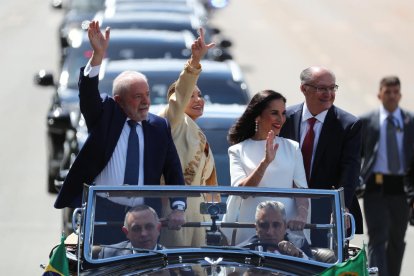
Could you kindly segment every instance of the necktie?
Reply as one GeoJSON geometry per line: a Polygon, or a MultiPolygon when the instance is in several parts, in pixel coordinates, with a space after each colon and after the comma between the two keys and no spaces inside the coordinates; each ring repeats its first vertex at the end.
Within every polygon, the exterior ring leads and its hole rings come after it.
{"type": "Polygon", "coordinates": [[[131,129],[129,134],[127,150],[126,163],[124,179],[124,184],[136,185],[138,184],[139,168],[139,141],[136,129],[138,123],[132,120],[129,120],[128,123],[131,129]]]}
{"type": "Polygon", "coordinates": [[[386,135],[387,153],[388,168],[391,174],[398,174],[399,171],[401,166],[400,163],[399,152],[396,135],[396,126],[394,123],[393,116],[391,115],[387,117],[386,135]]]}
{"type": "Polygon", "coordinates": [[[302,144],[302,148],[301,149],[303,157],[303,161],[306,175],[306,177],[309,184],[310,177],[310,173],[312,157],[314,143],[314,139],[315,135],[313,128],[315,123],[317,119],[313,117],[312,117],[307,120],[308,124],[309,127],[302,144]]]}

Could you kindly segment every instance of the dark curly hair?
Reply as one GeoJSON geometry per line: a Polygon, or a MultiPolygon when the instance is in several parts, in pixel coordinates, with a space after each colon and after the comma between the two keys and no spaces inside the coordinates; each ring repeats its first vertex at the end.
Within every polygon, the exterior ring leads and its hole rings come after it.
{"type": "Polygon", "coordinates": [[[230,129],[229,133],[227,138],[229,143],[232,145],[239,143],[254,136],[255,132],[255,120],[257,116],[259,116],[268,105],[272,101],[281,99],[286,104],[286,98],[281,94],[275,91],[271,90],[264,90],[255,94],[248,105],[246,109],[242,115],[230,129]]]}

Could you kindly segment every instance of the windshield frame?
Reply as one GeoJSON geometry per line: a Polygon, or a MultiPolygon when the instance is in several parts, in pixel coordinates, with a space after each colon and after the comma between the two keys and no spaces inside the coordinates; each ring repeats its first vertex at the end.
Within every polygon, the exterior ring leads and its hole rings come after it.
{"type": "Polygon", "coordinates": [[[343,189],[333,190],[307,189],[287,189],[269,188],[243,187],[232,187],[220,186],[216,187],[194,186],[158,186],[144,185],[146,186],[88,186],[84,191],[83,201],[84,211],[82,216],[81,233],[83,240],[81,258],[90,264],[105,264],[116,261],[130,259],[134,259],[143,264],[149,261],[155,261],[163,267],[169,263],[166,259],[172,256],[182,258],[182,256],[199,254],[203,258],[206,256],[234,255],[234,259],[246,259],[246,254],[259,259],[261,256],[267,259],[283,259],[297,262],[301,262],[324,267],[328,267],[344,261],[343,249],[345,244],[344,215],[345,210],[343,189]],[[111,196],[130,195],[146,197],[153,196],[168,197],[186,194],[187,197],[198,196],[203,193],[209,193],[216,192],[222,195],[257,196],[269,196],[280,197],[289,196],[312,198],[320,197],[320,195],[333,197],[335,217],[338,218],[335,236],[335,240],[338,244],[336,252],[337,259],[335,263],[324,263],[313,260],[307,260],[284,255],[239,248],[235,247],[224,246],[221,248],[216,246],[212,247],[207,246],[198,248],[174,248],[162,250],[159,253],[151,251],[141,254],[140,253],[123,256],[118,256],[105,259],[92,259],[92,248],[91,244],[94,219],[94,211],[97,193],[103,192],[111,196]],[[163,265],[161,260],[165,260],[163,265]]]}

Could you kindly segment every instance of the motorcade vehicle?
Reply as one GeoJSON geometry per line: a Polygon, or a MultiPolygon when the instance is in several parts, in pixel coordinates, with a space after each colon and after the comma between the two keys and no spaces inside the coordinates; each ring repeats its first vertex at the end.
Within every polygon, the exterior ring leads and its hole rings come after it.
{"type": "MultiPolygon", "coordinates": [[[[70,272],[75,275],[289,275],[315,275],[330,267],[343,262],[356,255],[361,249],[348,244],[353,239],[355,230],[353,216],[345,211],[343,190],[286,189],[253,187],[172,186],[168,185],[154,186],[144,185],[139,187],[134,185],[112,186],[91,186],[85,185],[82,206],[74,211],[73,216],[74,233],[66,241],[66,255],[69,260],[70,272]],[[172,230],[166,229],[164,213],[159,213],[161,228],[158,243],[164,246],[151,248],[128,246],[122,244],[133,244],[134,240],[130,235],[113,243],[98,240],[97,233],[104,233],[113,229],[121,233],[125,222],[125,214],[120,215],[119,219],[109,219],[102,218],[99,207],[102,201],[110,201],[125,206],[126,213],[133,205],[133,201],[139,199],[156,199],[168,205],[168,200],[175,197],[186,198],[198,202],[193,208],[206,219],[186,221],[182,228],[200,228],[205,230],[205,240],[198,246],[187,244],[172,244],[168,237],[172,230]],[[258,219],[257,211],[250,219],[239,221],[237,217],[222,219],[231,212],[224,198],[229,197],[237,198],[241,205],[249,198],[257,199],[258,205],[274,201],[285,210],[285,214],[291,211],[289,203],[299,199],[311,202],[316,201],[324,204],[320,207],[330,210],[330,218],[319,221],[307,222],[302,231],[292,231],[286,228],[286,223],[290,218],[281,211],[282,217],[266,217],[270,221],[258,219]],[[271,224],[284,234],[283,238],[272,236],[267,239],[260,237],[260,230],[271,224]],[[251,242],[233,243],[232,235],[238,235],[240,230],[261,240],[251,242]],[[323,245],[313,246],[313,233],[322,233],[323,245]],[[300,248],[301,254],[294,255],[286,247],[300,248]],[[351,234],[347,234],[345,221],[349,219],[351,234]],[[101,254],[109,249],[113,253],[108,255],[101,254]],[[220,195],[221,201],[213,201],[220,195]],[[300,246],[295,239],[301,240],[300,246]],[[302,244],[308,245],[306,250],[302,244]]],[[[311,209],[307,216],[319,210],[311,209]]],[[[361,270],[366,268],[366,264],[361,263],[361,270]]]]}
{"type": "Polygon", "coordinates": [[[117,3],[111,6],[107,5],[105,10],[105,14],[111,15],[118,12],[129,12],[133,11],[150,12],[166,12],[184,14],[190,15],[194,15],[202,20],[208,20],[209,15],[207,11],[204,6],[200,3],[196,2],[189,6],[187,3],[169,3],[157,1],[145,2],[141,2],[123,2],[117,3]]]}
{"type": "MultiPolygon", "coordinates": [[[[43,86],[56,86],[47,115],[47,130],[48,182],[47,186],[50,193],[56,193],[54,184],[54,180],[59,171],[63,153],[63,146],[68,126],[76,127],[78,119],[77,115],[78,111],[78,87],[79,71],[81,67],[86,65],[92,53],[86,33],[82,32],[79,37],[72,42],[72,46],[68,49],[66,58],[62,66],[58,82],[55,82],[53,74],[43,70],[36,74],[35,79],[36,84],[43,86]]],[[[107,60],[138,58],[188,58],[191,53],[190,48],[191,44],[194,40],[194,36],[188,31],[172,32],[174,31],[148,30],[134,30],[112,30],[111,35],[111,47],[108,48],[106,55],[107,60]]]]}
{"type": "MultiPolygon", "coordinates": [[[[168,1],[132,1],[128,2],[101,0],[68,0],[64,1],[54,0],[52,3],[52,7],[56,9],[61,9],[64,11],[64,15],[58,29],[58,34],[61,53],[61,59],[64,60],[66,53],[67,47],[70,47],[71,40],[82,30],[82,23],[92,19],[98,11],[102,11],[111,14],[117,11],[132,11],[134,10],[160,12],[169,12],[193,15],[197,17],[201,20],[208,21],[209,16],[208,12],[202,3],[198,1],[182,1],[178,2],[168,1]]],[[[225,45],[230,42],[225,41],[221,44],[225,45]]]]}
{"type": "Polygon", "coordinates": [[[52,3],[52,7],[56,9],[60,9],[64,11],[64,14],[62,20],[59,25],[58,29],[58,33],[61,55],[61,59],[65,58],[64,57],[66,48],[70,46],[68,39],[82,29],[81,28],[82,21],[89,20],[99,11],[105,9],[105,0],[65,0],[67,1],[59,0],[53,0],[52,3]]]}
{"type": "Polygon", "coordinates": [[[154,12],[132,11],[128,11],[112,13],[108,13],[101,11],[95,15],[94,20],[98,21],[102,30],[109,26],[112,29],[144,29],[163,30],[178,31],[187,30],[192,32],[195,37],[198,37],[198,32],[201,27],[205,30],[205,41],[216,41],[216,47],[209,50],[206,58],[221,61],[232,59],[232,57],[227,48],[231,46],[231,41],[224,39],[216,40],[215,35],[219,33],[219,29],[210,27],[204,19],[202,20],[198,17],[192,14],[188,14],[168,12],[154,12]]]}

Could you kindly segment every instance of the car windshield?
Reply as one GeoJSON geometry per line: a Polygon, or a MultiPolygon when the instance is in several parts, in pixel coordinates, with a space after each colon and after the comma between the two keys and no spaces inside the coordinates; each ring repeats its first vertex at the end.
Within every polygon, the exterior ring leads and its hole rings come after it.
{"type": "Polygon", "coordinates": [[[165,30],[176,31],[188,30],[193,32],[194,35],[197,35],[197,31],[192,24],[190,17],[178,16],[181,14],[172,14],[165,13],[165,16],[154,15],[154,13],[123,13],[125,12],[116,14],[114,17],[106,17],[102,19],[102,24],[101,28],[104,29],[109,26],[113,29],[131,29],[129,28],[138,29],[165,30]]]}
{"type": "Polygon", "coordinates": [[[97,18],[101,23],[101,29],[105,29],[108,25],[112,29],[138,29],[161,30],[178,31],[187,30],[193,33],[194,37],[198,37],[198,28],[203,27],[205,31],[205,37],[206,41],[211,41],[212,35],[211,29],[206,25],[200,19],[193,15],[173,12],[136,12],[133,11],[129,12],[119,12],[110,17],[103,16],[100,20],[101,14],[97,14],[97,18]]]}
{"type": "Polygon", "coordinates": [[[267,257],[294,259],[319,263],[332,264],[343,260],[344,230],[342,190],[283,189],[226,187],[182,187],[180,186],[122,186],[90,187],[88,196],[84,196],[85,205],[84,214],[84,256],[90,263],[100,263],[117,259],[128,258],[153,254],[169,254],[181,250],[190,250],[197,253],[213,248],[218,251],[222,250],[229,254],[242,251],[262,254],[267,257]],[[180,230],[168,229],[168,216],[171,212],[172,203],[183,200],[191,207],[186,210],[186,222],[180,230]],[[291,223],[298,220],[299,213],[303,213],[301,207],[307,210],[303,230],[290,229],[291,223]],[[310,221],[310,213],[321,214],[310,221]]]}
{"type": "Polygon", "coordinates": [[[105,6],[105,0],[72,0],[70,1],[69,2],[69,10],[76,10],[82,12],[97,11],[103,9],[105,6]]]}

